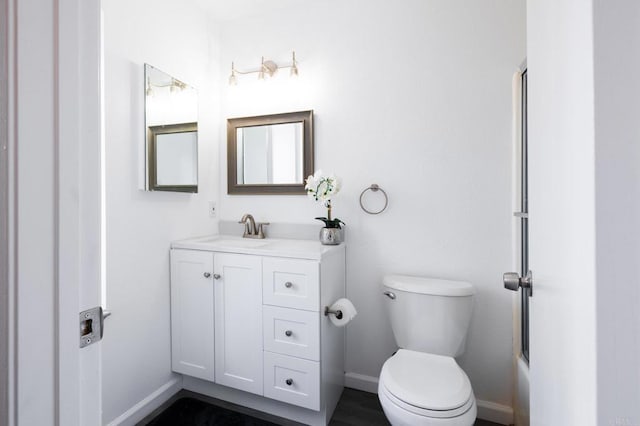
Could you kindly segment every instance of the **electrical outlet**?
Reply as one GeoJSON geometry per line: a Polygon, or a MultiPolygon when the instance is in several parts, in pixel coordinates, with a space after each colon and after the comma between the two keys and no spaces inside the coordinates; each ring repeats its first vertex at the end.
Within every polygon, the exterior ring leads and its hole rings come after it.
{"type": "Polygon", "coordinates": [[[210,201],[209,204],[209,217],[214,218],[216,217],[217,213],[217,209],[216,204],[214,201],[210,201]]]}

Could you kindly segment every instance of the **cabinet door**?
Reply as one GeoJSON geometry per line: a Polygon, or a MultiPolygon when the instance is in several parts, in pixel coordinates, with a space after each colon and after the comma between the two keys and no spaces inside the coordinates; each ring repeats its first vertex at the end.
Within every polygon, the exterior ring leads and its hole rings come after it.
{"type": "Polygon", "coordinates": [[[257,256],[215,253],[215,301],[216,383],[257,394],[263,395],[262,295],[262,276],[261,272],[262,258],[257,256]]]}
{"type": "Polygon", "coordinates": [[[212,381],[214,380],[214,297],[213,274],[213,253],[191,250],[181,250],[173,249],[171,253],[171,313],[172,371],[212,381]]]}

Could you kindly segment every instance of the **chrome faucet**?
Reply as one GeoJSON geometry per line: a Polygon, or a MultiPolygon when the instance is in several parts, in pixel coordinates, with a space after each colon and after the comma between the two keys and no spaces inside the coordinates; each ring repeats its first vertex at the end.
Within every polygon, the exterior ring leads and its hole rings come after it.
{"type": "Polygon", "coordinates": [[[245,230],[244,228],[243,238],[251,238],[264,239],[265,237],[264,231],[263,227],[270,224],[268,223],[256,223],[252,215],[250,214],[244,214],[242,218],[238,223],[245,224],[245,230]]]}

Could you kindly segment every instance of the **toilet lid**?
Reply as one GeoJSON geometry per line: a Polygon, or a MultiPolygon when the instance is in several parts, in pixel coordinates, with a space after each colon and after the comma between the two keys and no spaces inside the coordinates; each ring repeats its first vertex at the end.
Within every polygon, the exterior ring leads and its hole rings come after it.
{"type": "Polygon", "coordinates": [[[453,410],[466,404],[471,397],[472,393],[471,385],[467,376],[457,364],[453,358],[449,357],[400,349],[396,354],[386,361],[382,368],[380,380],[391,394],[405,403],[428,410],[453,410]]]}

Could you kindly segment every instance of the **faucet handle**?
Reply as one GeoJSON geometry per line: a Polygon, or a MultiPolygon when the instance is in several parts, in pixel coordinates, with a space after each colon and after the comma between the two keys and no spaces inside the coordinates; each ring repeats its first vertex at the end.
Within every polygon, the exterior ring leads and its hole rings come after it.
{"type": "Polygon", "coordinates": [[[263,222],[261,223],[257,223],[256,225],[258,238],[262,239],[266,238],[265,237],[263,226],[266,226],[271,224],[267,222],[263,222]]]}

